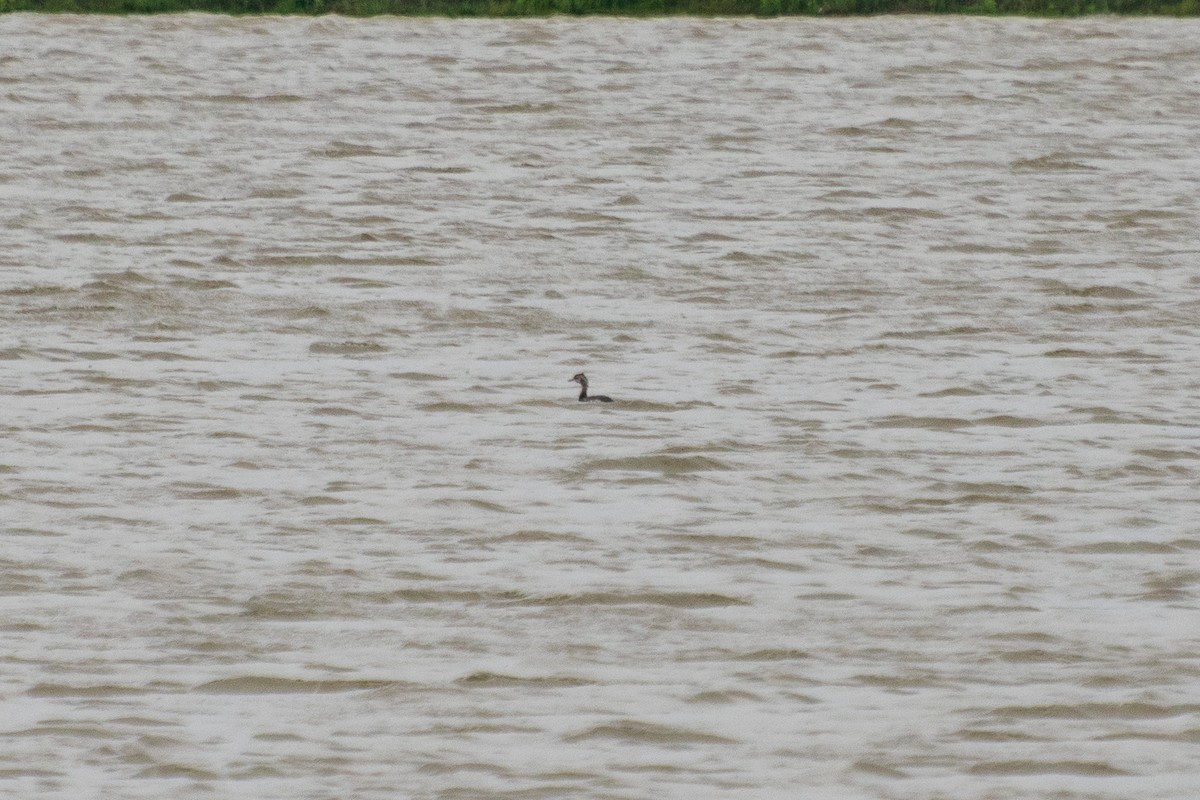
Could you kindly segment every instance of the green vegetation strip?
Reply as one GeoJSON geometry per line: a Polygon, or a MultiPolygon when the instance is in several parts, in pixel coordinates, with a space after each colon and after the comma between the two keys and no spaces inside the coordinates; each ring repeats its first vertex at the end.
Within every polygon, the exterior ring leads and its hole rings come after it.
{"type": "Polygon", "coordinates": [[[669,15],[715,16],[842,15],[898,13],[934,13],[1047,16],[1076,16],[1090,14],[1193,16],[1200,14],[1200,0],[0,0],[0,13],[25,11],[100,14],[141,14],[193,12],[260,15],[264,14],[372,16],[379,15],[474,17],[537,17],[560,15],[664,16],[669,15]]]}

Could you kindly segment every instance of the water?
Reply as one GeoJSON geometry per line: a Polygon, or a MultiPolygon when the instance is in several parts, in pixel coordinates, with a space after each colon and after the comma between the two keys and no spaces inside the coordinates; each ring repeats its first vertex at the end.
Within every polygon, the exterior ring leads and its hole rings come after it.
{"type": "Polygon", "coordinates": [[[1200,522],[1200,276],[1200,22],[1169,19],[567,20],[511,21],[46,17],[0,16],[0,386],[4,405],[0,508],[0,794],[16,797],[427,798],[1192,798],[1200,769],[1200,522]],[[577,404],[569,376],[582,369],[614,405],[577,404]]]}

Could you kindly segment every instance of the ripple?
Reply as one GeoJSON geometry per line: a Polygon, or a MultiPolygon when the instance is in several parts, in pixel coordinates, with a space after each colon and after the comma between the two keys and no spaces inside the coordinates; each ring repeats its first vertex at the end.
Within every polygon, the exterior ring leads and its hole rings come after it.
{"type": "Polygon", "coordinates": [[[672,745],[735,744],[737,740],[703,731],[665,725],[630,719],[599,725],[565,736],[564,740],[568,742],[581,742],[597,739],[609,739],[631,744],[672,745]]]}
{"type": "Polygon", "coordinates": [[[746,601],[733,597],[715,593],[665,592],[598,592],[579,593],[528,597],[514,601],[518,605],[541,606],[610,606],[643,605],[690,609],[747,605],[746,601]]]}
{"type": "Polygon", "coordinates": [[[1105,762],[1079,761],[1061,761],[1012,760],[1010,761],[985,761],[972,766],[966,771],[973,775],[1008,776],[1059,774],[1099,777],[1126,776],[1135,774],[1115,767],[1105,762]]]}
{"type": "Polygon", "coordinates": [[[701,472],[731,470],[731,466],[720,460],[704,455],[692,455],[688,456],[667,454],[652,454],[641,456],[634,456],[619,458],[597,459],[585,462],[580,466],[584,472],[599,471],[622,471],[655,472],[667,475],[680,475],[701,472]]]}
{"type": "Polygon", "coordinates": [[[391,680],[353,679],[303,679],[255,675],[245,675],[218,679],[206,682],[195,687],[195,691],[216,694],[317,694],[355,692],[403,687],[408,684],[391,680]]]}

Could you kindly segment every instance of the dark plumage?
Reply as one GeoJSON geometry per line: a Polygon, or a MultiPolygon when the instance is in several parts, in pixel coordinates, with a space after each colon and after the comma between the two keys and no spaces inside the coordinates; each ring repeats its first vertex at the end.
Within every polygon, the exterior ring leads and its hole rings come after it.
{"type": "Polygon", "coordinates": [[[588,380],[585,374],[581,372],[573,376],[570,381],[579,383],[581,387],[581,391],[579,395],[578,400],[582,402],[613,402],[612,398],[605,395],[598,395],[588,396],[588,380]]]}

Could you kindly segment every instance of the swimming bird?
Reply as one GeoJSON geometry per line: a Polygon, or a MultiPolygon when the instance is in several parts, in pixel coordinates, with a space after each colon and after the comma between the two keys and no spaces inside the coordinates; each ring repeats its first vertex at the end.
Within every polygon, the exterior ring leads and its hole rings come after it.
{"type": "Polygon", "coordinates": [[[612,398],[605,395],[598,395],[588,396],[588,380],[585,373],[581,372],[574,375],[570,380],[579,383],[581,387],[581,391],[579,395],[578,400],[582,402],[613,402],[612,398]]]}

